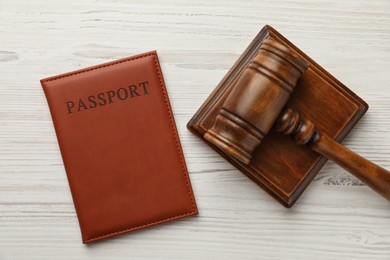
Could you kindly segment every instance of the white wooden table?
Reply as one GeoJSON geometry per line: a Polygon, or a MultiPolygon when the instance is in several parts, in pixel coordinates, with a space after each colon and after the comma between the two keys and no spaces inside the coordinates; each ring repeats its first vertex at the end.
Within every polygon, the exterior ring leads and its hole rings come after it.
{"type": "Polygon", "coordinates": [[[0,0],[0,259],[113,259],[117,258],[216,259],[390,259],[390,204],[331,162],[327,164],[292,209],[286,209],[189,132],[185,125],[264,24],[273,26],[371,105],[368,112],[344,142],[347,146],[390,170],[390,1],[324,1],[320,2],[295,0],[285,2],[269,1],[142,1],[124,2],[112,0],[90,1],[14,1],[0,0]],[[77,220],[48,107],[39,82],[42,78],[154,49],[158,51],[200,212],[199,216],[124,235],[88,246],[82,244],[77,220]]]}

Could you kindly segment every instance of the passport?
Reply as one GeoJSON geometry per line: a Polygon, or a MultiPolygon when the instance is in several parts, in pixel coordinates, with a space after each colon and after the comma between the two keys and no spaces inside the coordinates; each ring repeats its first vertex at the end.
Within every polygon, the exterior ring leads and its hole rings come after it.
{"type": "Polygon", "coordinates": [[[80,227],[83,243],[88,243],[120,234],[193,215],[199,214],[197,208],[175,122],[161,70],[157,54],[153,51],[138,55],[71,72],[43,79],[41,83],[49,106],[80,227]]]}

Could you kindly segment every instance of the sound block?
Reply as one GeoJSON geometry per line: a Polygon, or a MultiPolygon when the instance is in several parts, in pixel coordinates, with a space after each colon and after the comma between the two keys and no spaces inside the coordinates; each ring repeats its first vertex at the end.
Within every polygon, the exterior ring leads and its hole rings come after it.
{"type": "Polygon", "coordinates": [[[284,135],[273,130],[266,136],[261,144],[256,148],[249,166],[234,159],[203,138],[204,135],[213,124],[217,114],[240,74],[259,49],[264,39],[271,37],[279,42],[292,48],[310,65],[300,79],[287,105],[299,112],[302,118],[312,121],[318,129],[336,140],[340,143],[352,129],[368,109],[368,105],[359,97],[270,26],[265,26],[251,43],[204,103],[192,118],[187,125],[188,129],[221,155],[286,207],[291,207],[297,200],[325,163],[326,159],[305,146],[295,144],[291,137],[284,135]]]}

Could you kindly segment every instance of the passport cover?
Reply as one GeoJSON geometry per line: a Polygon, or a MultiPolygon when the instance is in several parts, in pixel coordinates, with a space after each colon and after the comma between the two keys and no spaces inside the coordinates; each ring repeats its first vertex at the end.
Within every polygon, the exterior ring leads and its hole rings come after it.
{"type": "Polygon", "coordinates": [[[48,78],[41,80],[51,113],[81,230],[83,243],[87,243],[131,231],[196,214],[198,212],[172,112],[156,52],[154,51],[119,60],[48,78]]]}

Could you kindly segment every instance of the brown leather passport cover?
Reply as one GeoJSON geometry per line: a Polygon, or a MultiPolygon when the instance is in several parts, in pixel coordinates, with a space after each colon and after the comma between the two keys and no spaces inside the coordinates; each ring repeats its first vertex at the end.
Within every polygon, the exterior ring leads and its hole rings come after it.
{"type": "Polygon", "coordinates": [[[178,135],[156,52],[153,51],[135,56],[68,73],[41,80],[51,113],[67,175],[81,230],[83,243],[87,243],[123,233],[196,214],[198,213],[178,135]]]}

